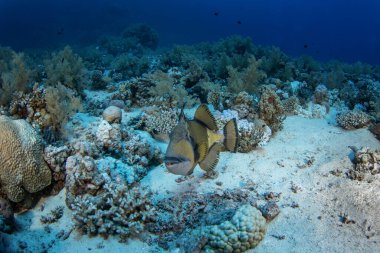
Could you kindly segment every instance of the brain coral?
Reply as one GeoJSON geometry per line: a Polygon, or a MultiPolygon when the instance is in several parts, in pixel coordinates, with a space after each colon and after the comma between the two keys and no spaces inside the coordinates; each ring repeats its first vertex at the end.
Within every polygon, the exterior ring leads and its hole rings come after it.
{"type": "Polygon", "coordinates": [[[19,202],[23,200],[26,192],[33,193],[41,190],[51,184],[51,172],[47,165],[43,159],[43,151],[40,138],[31,126],[24,120],[12,120],[11,118],[4,116],[0,116],[0,182],[2,190],[12,202],[19,202]]]}
{"type": "Polygon", "coordinates": [[[213,226],[206,228],[203,234],[208,240],[207,244],[205,248],[205,252],[244,252],[257,246],[264,237],[266,232],[266,221],[259,210],[249,205],[244,205],[238,209],[230,221],[223,222],[222,224],[213,226]]]}

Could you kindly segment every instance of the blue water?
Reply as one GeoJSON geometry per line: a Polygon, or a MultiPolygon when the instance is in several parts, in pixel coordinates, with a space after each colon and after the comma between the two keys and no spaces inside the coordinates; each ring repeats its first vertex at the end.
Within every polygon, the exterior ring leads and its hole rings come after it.
{"type": "Polygon", "coordinates": [[[48,48],[61,47],[66,44],[78,44],[82,45],[94,43],[98,37],[104,34],[118,34],[129,25],[138,22],[144,22],[156,29],[160,37],[160,46],[170,46],[174,44],[189,44],[205,41],[214,41],[232,34],[250,36],[255,44],[279,46],[285,53],[293,56],[307,54],[321,60],[337,59],[349,62],[360,61],[380,65],[380,0],[316,0],[312,1],[296,0],[192,0],[185,1],[175,0],[71,0],[64,1],[52,0],[0,0],[0,44],[19,50],[26,48],[48,48]]]}

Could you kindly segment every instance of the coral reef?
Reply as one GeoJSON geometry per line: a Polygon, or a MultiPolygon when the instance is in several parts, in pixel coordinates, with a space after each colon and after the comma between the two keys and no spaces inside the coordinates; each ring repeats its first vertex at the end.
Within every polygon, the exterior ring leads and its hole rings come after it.
{"type": "Polygon", "coordinates": [[[146,139],[139,135],[130,135],[125,141],[123,153],[124,157],[128,164],[137,166],[138,165],[145,167],[161,164],[163,160],[163,155],[158,147],[150,144],[146,139]]]}
{"type": "Polygon", "coordinates": [[[270,138],[272,134],[272,130],[266,124],[263,120],[258,119],[252,120],[254,121],[249,121],[245,119],[239,119],[237,111],[233,110],[225,110],[222,112],[216,111],[214,115],[219,129],[223,129],[223,126],[230,120],[236,117],[237,121],[239,138],[238,149],[239,152],[246,153],[251,151],[258,147],[266,145],[270,138]]]}
{"type": "Polygon", "coordinates": [[[168,74],[161,71],[157,71],[147,77],[155,84],[149,90],[149,94],[153,97],[156,102],[161,105],[165,105],[169,107],[181,107],[184,103],[187,106],[192,106],[198,101],[193,95],[189,94],[185,87],[181,84],[177,82],[177,80],[168,74]]]}
{"type": "Polygon", "coordinates": [[[259,103],[259,109],[260,119],[264,120],[265,123],[271,128],[272,132],[273,133],[274,133],[282,129],[282,124],[285,118],[284,109],[281,101],[277,94],[271,89],[264,86],[259,103]]]}
{"type": "Polygon", "coordinates": [[[329,97],[328,90],[326,86],[322,84],[319,84],[315,89],[313,97],[314,103],[320,104],[323,105],[327,103],[328,104],[329,97]]]}
{"type": "Polygon", "coordinates": [[[242,205],[236,212],[230,221],[226,221],[218,225],[207,227],[202,231],[202,235],[206,237],[208,241],[205,247],[205,252],[244,252],[257,246],[265,236],[266,232],[266,221],[259,210],[249,205],[242,205]]]}
{"type": "Polygon", "coordinates": [[[57,206],[56,208],[52,209],[48,215],[42,215],[40,219],[41,223],[48,224],[50,224],[56,222],[63,216],[64,206],[57,206]]]}
{"type": "MultiPolygon", "coordinates": [[[[219,224],[227,220],[231,219],[237,209],[243,204],[255,205],[256,201],[256,196],[245,186],[240,189],[226,190],[201,194],[194,192],[186,192],[179,194],[175,194],[171,197],[154,199],[153,204],[155,209],[155,213],[153,218],[153,222],[147,225],[147,230],[160,236],[155,239],[162,248],[169,249],[175,247],[180,246],[183,251],[189,252],[189,237],[195,234],[196,240],[200,239],[199,229],[203,226],[219,224]]],[[[201,244],[196,247],[204,247],[201,244]]]]}
{"type": "Polygon", "coordinates": [[[121,133],[120,124],[115,123],[111,124],[106,121],[107,120],[102,120],[99,125],[96,133],[97,145],[102,148],[105,149],[114,151],[117,150],[121,150],[121,133]]]}
{"type": "Polygon", "coordinates": [[[371,126],[370,130],[376,137],[376,138],[380,140],[380,123],[376,123],[378,124],[373,124],[375,125],[371,126]]]}
{"type": "Polygon", "coordinates": [[[66,181],[65,185],[67,190],[66,202],[70,205],[74,197],[78,195],[88,193],[95,194],[100,188],[104,183],[104,179],[99,173],[95,163],[94,159],[88,156],[82,156],[77,154],[67,158],[66,165],[66,181]]]}
{"type": "Polygon", "coordinates": [[[18,91],[21,92],[26,92],[28,87],[27,86],[28,82],[30,79],[30,71],[27,67],[24,60],[24,54],[20,53],[18,54],[12,51],[10,51],[12,58],[7,60],[3,58],[6,61],[2,63],[3,67],[0,66],[0,105],[4,105],[9,103],[14,93],[18,91]]]}
{"type": "Polygon", "coordinates": [[[60,83],[66,87],[73,89],[79,92],[81,92],[87,81],[86,74],[87,70],[84,65],[81,58],[77,55],[73,53],[72,49],[68,45],[65,48],[57,53],[53,53],[50,59],[45,61],[45,69],[47,77],[46,82],[49,85],[56,85],[60,83]]]}
{"type": "Polygon", "coordinates": [[[73,114],[78,111],[82,109],[82,105],[80,99],[72,89],[68,88],[61,84],[57,84],[55,87],[51,86],[47,87],[45,91],[46,109],[50,116],[50,120],[51,130],[53,133],[58,132],[63,130],[62,127],[73,114]]]}
{"type": "Polygon", "coordinates": [[[292,115],[296,114],[298,106],[299,106],[299,100],[296,96],[292,96],[282,101],[284,109],[284,113],[287,115],[292,115]]]}
{"type": "Polygon", "coordinates": [[[233,106],[230,108],[237,111],[240,119],[247,119],[252,120],[256,118],[256,112],[254,106],[254,98],[246,92],[242,91],[244,92],[239,92],[234,99],[233,106]]]}
{"type": "Polygon", "coordinates": [[[142,115],[138,124],[138,127],[142,127],[146,131],[152,134],[155,139],[162,140],[168,140],[170,134],[172,130],[176,125],[178,120],[178,115],[177,110],[171,108],[165,107],[155,107],[157,106],[145,109],[142,115]]]}
{"type": "Polygon", "coordinates": [[[63,146],[57,147],[50,145],[48,145],[44,150],[44,158],[45,160],[52,172],[52,189],[51,194],[56,195],[54,194],[58,194],[60,190],[64,187],[66,175],[66,161],[69,156],[71,152],[71,151],[67,146],[63,146]]]}
{"type": "Polygon", "coordinates": [[[0,232],[9,233],[10,233],[13,231],[14,227],[14,213],[10,202],[6,199],[0,197],[0,232]]]}
{"type": "Polygon", "coordinates": [[[258,147],[264,146],[269,140],[272,134],[271,129],[263,121],[258,119],[253,122],[249,122],[246,120],[239,120],[238,123],[239,140],[238,147],[238,152],[246,153],[251,151],[258,147]]]}
{"type": "Polygon", "coordinates": [[[122,34],[123,38],[127,38],[135,40],[138,43],[145,47],[152,49],[156,49],[158,45],[159,39],[157,32],[152,29],[151,27],[146,24],[136,24],[129,26],[122,34]]]}
{"type": "Polygon", "coordinates": [[[104,110],[102,115],[104,120],[105,120],[109,123],[120,123],[122,118],[122,112],[120,108],[115,106],[113,106],[111,105],[104,110]]]}
{"type": "Polygon", "coordinates": [[[354,168],[350,169],[348,172],[348,176],[352,179],[361,181],[362,180],[367,179],[369,175],[373,175],[378,174],[380,173],[380,151],[378,150],[371,150],[371,149],[367,147],[363,147],[359,149],[355,147],[351,147],[355,153],[354,164],[354,168]]]}
{"type": "Polygon", "coordinates": [[[227,66],[229,76],[227,79],[229,89],[233,92],[237,93],[243,91],[247,92],[252,93],[258,92],[258,85],[262,80],[266,78],[265,72],[259,69],[262,62],[262,59],[258,60],[253,56],[248,60],[249,62],[248,67],[241,72],[231,66],[227,66]]]}
{"type": "Polygon", "coordinates": [[[368,126],[372,121],[372,119],[369,115],[364,112],[356,110],[352,111],[349,111],[343,112],[337,115],[336,120],[338,125],[347,130],[361,128],[368,126]]]}
{"type": "Polygon", "coordinates": [[[0,116],[0,174],[0,181],[2,190],[11,201],[16,202],[20,202],[25,198],[26,192],[30,193],[34,193],[43,189],[51,183],[51,172],[43,158],[43,152],[41,139],[33,128],[24,120],[13,120],[5,116],[0,116]]]}
{"type": "Polygon", "coordinates": [[[145,223],[149,222],[153,214],[153,209],[150,202],[151,192],[135,187],[131,188],[121,183],[107,182],[96,195],[92,195],[88,194],[76,197],[70,206],[73,210],[73,214],[76,226],[83,233],[94,235],[98,234],[107,237],[111,235],[118,235],[121,241],[125,241],[132,236],[137,237],[144,229],[145,223]]]}

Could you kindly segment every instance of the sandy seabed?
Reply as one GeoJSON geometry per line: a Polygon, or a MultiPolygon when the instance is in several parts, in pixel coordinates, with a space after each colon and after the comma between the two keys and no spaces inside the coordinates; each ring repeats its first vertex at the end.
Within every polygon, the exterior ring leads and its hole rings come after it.
{"type": "MultiPolygon", "coordinates": [[[[277,203],[281,212],[268,226],[266,237],[257,247],[249,252],[265,253],[276,252],[380,252],[380,175],[373,176],[372,182],[351,180],[344,173],[353,166],[351,160],[354,152],[348,146],[360,147],[365,146],[375,149],[380,149],[380,142],[366,129],[346,131],[329,124],[326,119],[308,119],[292,115],[285,120],[284,127],[266,146],[246,154],[240,153],[223,153],[216,169],[220,175],[215,179],[204,179],[201,170],[197,168],[194,176],[180,183],[174,181],[178,176],[169,174],[162,165],[155,168],[142,180],[142,184],[150,186],[153,191],[165,195],[167,191],[173,192],[196,191],[202,193],[241,187],[248,182],[254,183],[259,194],[270,192],[282,194],[277,203]],[[343,223],[341,218],[345,213],[350,220],[349,224],[343,223]],[[330,173],[341,169],[341,175],[330,173]]],[[[48,252],[155,252],[157,248],[137,240],[130,240],[127,244],[118,242],[116,237],[111,237],[105,240],[101,237],[90,237],[80,234],[73,229],[70,210],[65,207],[64,216],[56,223],[49,225],[49,230],[40,222],[42,206],[45,211],[65,204],[65,194],[63,190],[59,195],[42,199],[34,209],[16,216],[19,231],[12,234],[1,234],[1,241],[5,246],[5,252],[43,252],[43,247],[48,252]]]]}

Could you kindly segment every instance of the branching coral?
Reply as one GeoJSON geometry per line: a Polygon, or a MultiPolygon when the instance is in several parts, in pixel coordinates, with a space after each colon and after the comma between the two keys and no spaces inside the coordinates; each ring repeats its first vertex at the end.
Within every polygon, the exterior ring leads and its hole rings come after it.
{"type": "Polygon", "coordinates": [[[160,140],[164,140],[167,139],[172,130],[176,126],[178,119],[178,115],[177,110],[171,108],[163,107],[152,107],[154,108],[149,108],[145,110],[141,117],[139,125],[142,125],[144,129],[150,133],[156,138],[160,140]]]}
{"type": "Polygon", "coordinates": [[[125,142],[123,151],[123,157],[129,165],[148,167],[152,165],[157,165],[161,163],[163,159],[162,154],[159,148],[150,144],[147,140],[138,135],[135,134],[130,136],[125,142]]]}
{"type": "Polygon", "coordinates": [[[269,140],[272,134],[271,130],[262,120],[258,119],[254,120],[254,122],[251,122],[245,119],[239,119],[238,112],[233,110],[225,110],[221,112],[216,111],[215,116],[217,123],[219,129],[222,129],[225,124],[230,120],[234,118],[238,119],[237,121],[238,127],[239,140],[238,147],[238,151],[244,153],[249,152],[253,150],[258,147],[264,146],[269,140]]]}
{"type": "Polygon", "coordinates": [[[125,241],[132,236],[138,236],[144,230],[144,226],[151,218],[154,210],[150,202],[151,192],[137,187],[130,188],[124,184],[109,182],[104,185],[101,191],[94,195],[85,195],[76,197],[71,205],[75,222],[78,229],[84,233],[92,235],[101,235],[105,237],[112,235],[119,235],[121,241],[125,241]]]}
{"type": "Polygon", "coordinates": [[[56,146],[48,145],[44,150],[44,158],[52,172],[52,177],[53,181],[52,182],[53,188],[51,193],[53,194],[57,194],[64,187],[65,181],[66,170],[65,168],[66,160],[70,153],[70,149],[66,146],[54,147],[56,146]]]}
{"type": "Polygon", "coordinates": [[[60,131],[62,126],[66,123],[70,116],[71,116],[77,111],[81,110],[82,107],[80,99],[72,89],[68,88],[61,84],[59,84],[54,87],[52,86],[47,87],[45,91],[46,109],[50,116],[51,124],[54,131],[60,131]]]}
{"type": "Polygon", "coordinates": [[[372,118],[367,114],[361,111],[356,110],[354,111],[349,111],[343,112],[337,115],[336,120],[337,120],[337,124],[345,129],[353,129],[362,128],[367,126],[372,122],[372,118]]]}
{"type": "Polygon", "coordinates": [[[238,147],[238,151],[244,153],[249,152],[253,150],[257,147],[264,146],[269,140],[272,133],[270,128],[261,120],[257,120],[253,123],[246,120],[239,120],[238,123],[239,140],[238,147]]]}
{"type": "Polygon", "coordinates": [[[148,90],[150,95],[154,97],[156,102],[162,105],[166,105],[170,107],[179,107],[185,104],[188,106],[194,105],[197,101],[197,99],[190,95],[183,85],[175,83],[175,79],[168,75],[168,74],[161,71],[157,71],[147,77],[150,79],[156,84],[148,90]]]}
{"type": "Polygon", "coordinates": [[[0,179],[1,187],[10,201],[17,202],[22,201],[25,197],[26,192],[33,193],[37,192],[43,189],[51,183],[51,172],[47,165],[43,159],[42,141],[33,128],[24,120],[13,120],[4,116],[0,116],[0,179]]]}
{"type": "Polygon", "coordinates": [[[51,59],[45,60],[45,69],[47,76],[46,84],[51,85],[56,85],[60,83],[65,86],[78,91],[78,92],[82,92],[82,88],[85,86],[86,80],[86,73],[87,71],[82,61],[81,57],[73,53],[72,49],[68,45],[64,49],[57,53],[53,53],[51,59]]]}
{"type": "Polygon", "coordinates": [[[12,58],[8,64],[8,67],[3,66],[4,70],[3,71],[0,65],[0,74],[1,72],[0,81],[0,105],[7,104],[11,99],[13,95],[16,91],[25,92],[27,89],[27,85],[29,80],[30,70],[26,66],[24,59],[24,55],[21,53],[17,54],[13,52],[12,54],[12,58]]]}
{"type": "Polygon", "coordinates": [[[284,109],[284,113],[288,115],[292,115],[296,114],[297,109],[299,105],[299,100],[296,96],[292,96],[282,102],[283,104],[284,109]]]}
{"type": "Polygon", "coordinates": [[[248,94],[249,93],[242,91],[244,92],[239,92],[234,99],[232,109],[237,111],[240,119],[247,119],[252,120],[256,118],[256,114],[254,106],[254,100],[253,96],[248,94]]]}
{"type": "Polygon", "coordinates": [[[104,183],[104,178],[100,174],[96,165],[94,159],[88,156],[82,156],[77,154],[67,158],[66,165],[66,181],[67,195],[66,202],[70,205],[73,200],[73,196],[81,195],[86,193],[95,194],[100,188],[104,183]]]}
{"type": "Polygon", "coordinates": [[[123,78],[138,77],[142,75],[144,73],[148,72],[151,63],[149,58],[145,56],[143,57],[139,57],[129,54],[122,54],[118,56],[117,56],[113,62],[112,64],[115,73],[119,73],[121,74],[123,78]]]}
{"type": "Polygon", "coordinates": [[[249,60],[249,64],[247,68],[240,72],[236,69],[231,66],[227,66],[229,76],[227,79],[228,84],[228,88],[233,92],[237,93],[243,91],[250,92],[248,93],[253,93],[258,92],[259,82],[263,80],[266,76],[265,72],[259,69],[262,62],[261,59],[257,60],[253,55],[249,60]]]}

